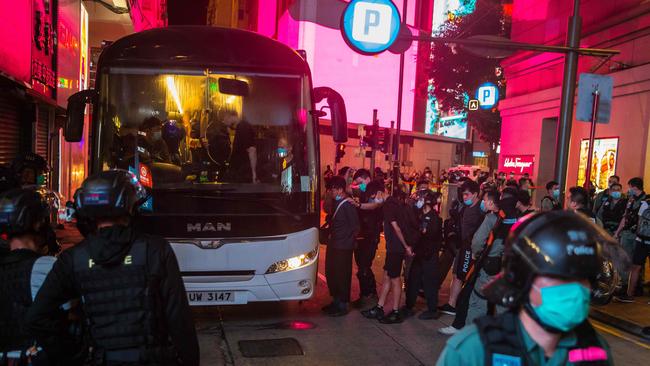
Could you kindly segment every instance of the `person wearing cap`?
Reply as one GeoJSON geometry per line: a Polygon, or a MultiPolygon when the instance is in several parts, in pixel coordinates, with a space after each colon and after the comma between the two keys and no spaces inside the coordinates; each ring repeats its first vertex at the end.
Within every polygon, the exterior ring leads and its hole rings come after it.
{"type": "Polygon", "coordinates": [[[502,271],[496,279],[483,288],[483,293],[488,301],[510,309],[495,317],[487,316],[477,319],[474,324],[467,326],[448,341],[436,365],[576,365],[580,364],[613,365],[613,360],[608,344],[594,329],[587,318],[592,295],[599,296],[599,284],[604,257],[603,250],[617,245],[605,232],[582,215],[566,211],[552,211],[534,215],[516,224],[508,236],[502,271]]]}
{"type": "MultiPolygon", "coordinates": [[[[65,337],[61,332],[57,332],[57,337],[46,343],[39,343],[24,329],[26,314],[30,308],[46,277],[56,261],[55,257],[44,255],[48,252],[46,228],[49,223],[49,214],[47,205],[42,199],[40,194],[30,189],[17,188],[6,192],[0,196],[0,232],[8,238],[8,252],[0,258],[0,364],[4,365],[8,364],[17,366],[30,364],[39,365],[47,365],[56,364],[49,359],[58,355],[61,360],[70,365],[78,364],[72,355],[76,355],[73,339],[65,337]]],[[[54,308],[51,316],[62,325],[67,315],[62,309],[54,308]]]]}
{"type": "Polygon", "coordinates": [[[62,253],[42,286],[26,316],[26,329],[38,340],[48,340],[56,337],[57,324],[52,317],[53,311],[69,299],[80,298],[92,352],[90,356],[93,365],[199,365],[199,347],[186,293],[175,256],[169,243],[161,237],[144,234],[135,228],[133,219],[139,206],[148,198],[134,174],[123,170],[111,170],[95,174],[86,179],[76,197],[79,214],[93,221],[94,228],[82,242],[62,253]]]}

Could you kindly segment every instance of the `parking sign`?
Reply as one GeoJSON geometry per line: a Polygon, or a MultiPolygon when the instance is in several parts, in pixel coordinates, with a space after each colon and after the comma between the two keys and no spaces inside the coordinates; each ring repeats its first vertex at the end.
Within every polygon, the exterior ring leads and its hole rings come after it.
{"type": "Polygon", "coordinates": [[[499,92],[497,86],[491,83],[485,83],[480,86],[477,90],[476,94],[476,98],[479,102],[481,109],[489,109],[495,106],[499,99],[499,92]]]}
{"type": "Polygon", "coordinates": [[[344,39],[349,46],[357,52],[368,55],[377,54],[387,50],[395,41],[399,33],[401,22],[399,13],[396,7],[391,0],[352,0],[345,9],[341,21],[341,31],[344,39]]]}

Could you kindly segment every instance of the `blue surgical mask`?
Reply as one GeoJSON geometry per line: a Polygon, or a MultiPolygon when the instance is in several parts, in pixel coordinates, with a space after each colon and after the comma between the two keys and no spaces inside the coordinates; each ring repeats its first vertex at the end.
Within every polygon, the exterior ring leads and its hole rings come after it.
{"type": "Polygon", "coordinates": [[[383,203],[384,201],[384,199],[382,198],[375,198],[374,201],[376,203],[383,203]]]}
{"type": "Polygon", "coordinates": [[[415,205],[418,209],[421,209],[424,205],[424,200],[418,200],[415,205]]]}
{"type": "Polygon", "coordinates": [[[367,188],[367,183],[363,182],[358,185],[359,189],[361,192],[365,192],[367,188]]]}
{"type": "Polygon", "coordinates": [[[578,283],[574,282],[565,284],[541,288],[533,287],[541,293],[542,304],[533,308],[540,321],[545,325],[552,327],[564,332],[568,332],[586,320],[589,312],[590,290],[586,287],[578,283]]]}
{"type": "Polygon", "coordinates": [[[488,211],[484,201],[481,201],[480,203],[480,207],[481,211],[485,213],[486,212],[488,211]]]}
{"type": "Polygon", "coordinates": [[[336,195],[335,198],[336,201],[342,200],[343,198],[343,196],[341,195],[336,195]]]}
{"type": "Polygon", "coordinates": [[[556,189],[552,191],[553,198],[558,199],[560,196],[560,190],[558,189],[556,189]]]}
{"type": "Polygon", "coordinates": [[[627,193],[629,195],[627,196],[634,197],[635,195],[633,189],[629,189],[627,193]]]}
{"type": "Polygon", "coordinates": [[[620,199],[622,195],[621,196],[621,192],[617,191],[614,191],[610,193],[610,194],[613,199],[620,199]]]}
{"type": "Polygon", "coordinates": [[[278,148],[277,150],[279,158],[280,157],[286,157],[288,153],[287,149],[285,148],[278,148]]]}
{"type": "Polygon", "coordinates": [[[471,199],[468,199],[463,201],[466,206],[470,206],[475,202],[471,199]]]}

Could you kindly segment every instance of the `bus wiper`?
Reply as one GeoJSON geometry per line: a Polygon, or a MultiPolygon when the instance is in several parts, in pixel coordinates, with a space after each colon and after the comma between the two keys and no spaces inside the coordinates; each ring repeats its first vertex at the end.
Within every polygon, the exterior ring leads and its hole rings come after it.
{"type": "Polygon", "coordinates": [[[190,196],[190,198],[208,199],[212,199],[225,201],[238,202],[250,202],[255,203],[262,204],[279,212],[285,215],[290,217],[296,221],[300,221],[301,220],[300,216],[282,207],[269,202],[263,200],[259,200],[244,198],[232,198],[226,197],[212,196],[206,195],[208,196],[190,196]]]}

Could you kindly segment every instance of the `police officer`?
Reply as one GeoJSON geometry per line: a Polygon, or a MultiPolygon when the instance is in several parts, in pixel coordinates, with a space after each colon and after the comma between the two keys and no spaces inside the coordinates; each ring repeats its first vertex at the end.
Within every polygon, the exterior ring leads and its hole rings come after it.
{"type": "Polygon", "coordinates": [[[184,287],[175,256],[168,242],[160,237],[144,234],[134,228],[133,217],[138,207],[147,197],[134,174],[121,170],[111,170],[90,176],[83,184],[77,198],[77,207],[82,216],[93,219],[97,229],[76,246],[62,253],[43,286],[27,316],[27,327],[39,338],[51,337],[56,326],[51,318],[51,311],[70,298],[81,297],[92,349],[92,362],[96,365],[199,365],[199,347],[184,287]]]}
{"type": "Polygon", "coordinates": [[[601,253],[603,246],[615,245],[607,234],[582,215],[563,211],[553,211],[535,215],[514,227],[508,238],[503,271],[497,279],[485,287],[484,292],[489,301],[509,307],[509,311],[495,317],[485,317],[477,319],[475,324],[468,326],[449,340],[436,365],[608,365],[613,364],[611,353],[605,340],[597,334],[587,319],[591,289],[596,287],[603,260],[601,253]]]}
{"type": "Polygon", "coordinates": [[[559,202],[560,194],[560,187],[558,182],[554,181],[551,181],[546,184],[547,195],[542,198],[541,205],[541,211],[545,211],[560,210],[562,209],[561,203],[559,202]]]}
{"type": "MultiPolygon", "coordinates": [[[[6,192],[0,196],[0,232],[6,236],[10,252],[0,258],[0,364],[25,365],[49,365],[47,354],[53,355],[58,351],[66,350],[67,356],[74,353],[69,347],[61,342],[47,343],[47,351],[42,350],[45,344],[39,344],[24,330],[25,316],[42,284],[55,262],[55,257],[43,256],[47,251],[47,240],[44,229],[48,224],[49,212],[46,204],[34,190],[17,188],[6,192]]],[[[58,321],[62,321],[65,315],[58,307],[53,309],[52,314],[58,321]]],[[[68,358],[66,364],[73,364],[72,360],[68,358]]]]}

